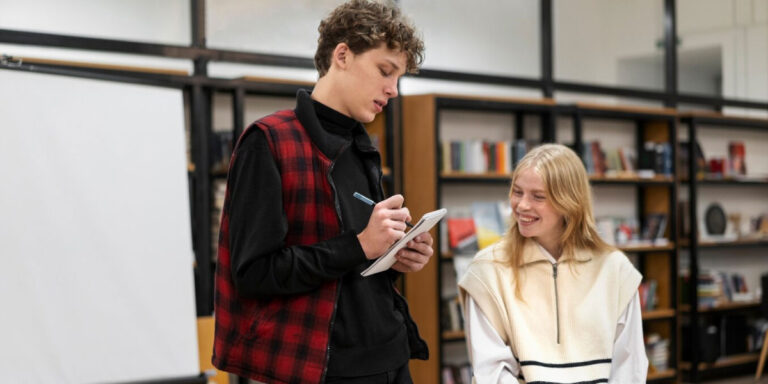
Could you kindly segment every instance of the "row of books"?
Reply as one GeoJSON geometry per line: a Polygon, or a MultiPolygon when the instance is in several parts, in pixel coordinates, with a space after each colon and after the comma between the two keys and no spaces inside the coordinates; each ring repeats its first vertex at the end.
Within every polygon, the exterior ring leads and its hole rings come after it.
{"type": "Polygon", "coordinates": [[[471,365],[467,363],[468,364],[456,365],[444,365],[442,369],[442,384],[472,384],[472,372],[471,365]]]}
{"type": "Polygon", "coordinates": [[[634,152],[631,148],[625,147],[609,149],[602,149],[600,141],[591,141],[582,143],[582,160],[589,175],[600,175],[620,173],[634,172],[636,168],[636,156],[634,152]]]}
{"type": "Polygon", "coordinates": [[[672,148],[669,143],[658,143],[649,141],[644,143],[639,156],[632,147],[623,147],[606,149],[602,148],[600,141],[589,141],[582,144],[581,152],[583,161],[588,174],[593,175],[614,177],[623,176],[652,177],[656,175],[673,175],[673,159],[672,148]]]}
{"type": "Polygon", "coordinates": [[[464,320],[458,297],[458,295],[444,300],[442,308],[443,312],[441,315],[442,327],[443,331],[464,331],[464,320]]]}
{"type": "Polygon", "coordinates": [[[662,213],[652,213],[644,216],[642,228],[635,217],[600,217],[596,218],[597,229],[604,241],[612,245],[621,246],[633,246],[664,245],[668,243],[666,235],[667,227],[667,215],[662,213]]]}
{"type": "MultiPolygon", "coordinates": [[[[735,178],[747,175],[746,156],[746,149],[744,141],[729,141],[727,150],[728,156],[724,157],[713,156],[707,159],[704,154],[700,144],[696,141],[695,146],[695,158],[698,173],[697,177],[702,178],[706,176],[710,178],[735,178]]],[[[680,158],[681,174],[684,178],[688,178],[689,147],[689,142],[681,142],[679,147],[680,153],[680,158]]]]}
{"type": "MultiPolygon", "coordinates": [[[[699,308],[714,308],[726,303],[739,302],[751,302],[757,299],[756,295],[747,287],[745,276],[741,273],[728,273],[723,271],[707,270],[701,270],[698,275],[697,290],[699,304],[699,308]]],[[[688,270],[680,273],[682,302],[688,304],[688,293],[690,289],[690,278],[688,270]]]]}
{"type": "Polygon", "coordinates": [[[649,363],[649,370],[652,372],[662,372],[667,370],[668,368],[670,353],[670,344],[669,339],[664,339],[657,333],[650,333],[645,338],[645,348],[649,363]]]}
{"type": "Polygon", "coordinates": [[[643,312],[655,310],[658,305],[658,297],[657,292],[658,284],[656,280],[649,280],[641,283],[638,289],[638,293],[640,301],[641,309],[643,312]]]}
{"type": "Polygon", "coordinates": [[[514,166],[527,152],[533,144],[525,140],[507,141],[490,141],[474,139],[459,141],[442,141],[441,146],[441,171],[446,172],[479,173],[489,173],[508,174],[512,172],[514,166]]]}
{"type": "Polygon", "coordinates": [[[509,226],[511,215],[511,209],[507,201],[478,201],[472,203],[469,208],[456,207],[452,208],[450,215],[444,222],[442,229],[447,236],[441,236],[448,239],[447,243],[442,247],[443,251],[449,250],[456,254],[472,254],[501,239],[509,226]]]}
{"type": "MultiPolygon", "coordinates": [[[[697,337],[698,341],[699,362],[712,363],[719,359],[747,353],[754,353],[760,350],[764,342],[764,335],[768,325],[765,319],[751,315],[740,314],[736,313],[715,317],[700,318],[697,337]]],[[[684,361],[690,359],[691,351],[691,340],[690,323],[684,319],[682,330],[682,357],[684,361]]]]}
{"type": "Polygon", "coordinates": [[[232,131],[217,131],[210,133],[209,142],[209,160],[212,173],[213,172],[227,172],[233,148],[233,135],[232,131]]]}

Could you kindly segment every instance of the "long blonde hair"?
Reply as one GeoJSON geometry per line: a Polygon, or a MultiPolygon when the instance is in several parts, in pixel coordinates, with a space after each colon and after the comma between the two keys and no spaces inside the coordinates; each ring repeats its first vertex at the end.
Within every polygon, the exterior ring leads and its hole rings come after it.
{"type": "MultiPolygon", "coordinates": [[[[564,230],[560,238],[562,246],[562,257],[573,257],[576,250],[589,250],[599,254],[616,249],[603,241],[597,231],[593,215],[591,187],[583,164],[577,154],[567,147],[559,144],[544,144],[533,149],[522,158],[512,174],[512,186],[508,195],[512,198],[512,188],[521,172],[529,169],[534,170],[541,178],[545,186],[547,198],[558,213],[564,217],[564,230]]],[[[527,239],[520,234],[513,212],[509,229],[503,239],[503,246],[506,262],[510,263],[516,282],[520,277],[520,268],[523,262],[523,252],[527,239]]],[[[516,284],[516,296],[520,296],[520,284],[516,284]]]]}

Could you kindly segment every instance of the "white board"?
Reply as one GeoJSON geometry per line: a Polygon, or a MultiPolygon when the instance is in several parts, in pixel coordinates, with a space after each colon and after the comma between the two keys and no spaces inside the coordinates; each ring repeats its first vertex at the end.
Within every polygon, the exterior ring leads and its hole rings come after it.
{"type": "Polygon", "coordinates": [[[188,182],[186,172],[183,97],[180,90],[6,70],[0,70],[0,265],[0,377],[3,382],[46,383],[92,383],[121,382],[189,376],[199,374],[197,345],[188,182]]]}

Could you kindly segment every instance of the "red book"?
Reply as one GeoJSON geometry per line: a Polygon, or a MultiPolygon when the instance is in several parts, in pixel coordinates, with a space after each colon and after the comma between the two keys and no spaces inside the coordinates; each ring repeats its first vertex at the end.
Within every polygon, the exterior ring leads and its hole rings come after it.
{"type": "Polygon", "coordinates": [[[745,146],[743,142],[739,141],[731,141],[729,144],[729,155],[730,171],[736,174],[742,175],[746,175],[745,152],[745,146]]]}
{"type": "Polygon", "coordinates": [[[451,249],[456,249],[462,241],[475,235],[475,226],[473,218],[453,218],[447,218],[446,223],[448,231],[449,245],[451,249]]]}

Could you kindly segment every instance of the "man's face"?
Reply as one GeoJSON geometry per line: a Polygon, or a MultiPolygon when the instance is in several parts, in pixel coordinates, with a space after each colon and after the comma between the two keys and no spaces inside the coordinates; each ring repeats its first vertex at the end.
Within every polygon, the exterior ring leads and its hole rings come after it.
{"type": "Polygon", "coordinates": [[[380,46],[357,55],[350,52],[346,67],[339,80],[341,84],[341,93],[337,96],[341,98],[341,112],[364,124],[373,121],[376,115],[382,111],[389,99],[398,95],[397,86],[398,80],[405,72],[407,57],[405,53],[399,50],[390,50],[382,43],[380,46]]]}

